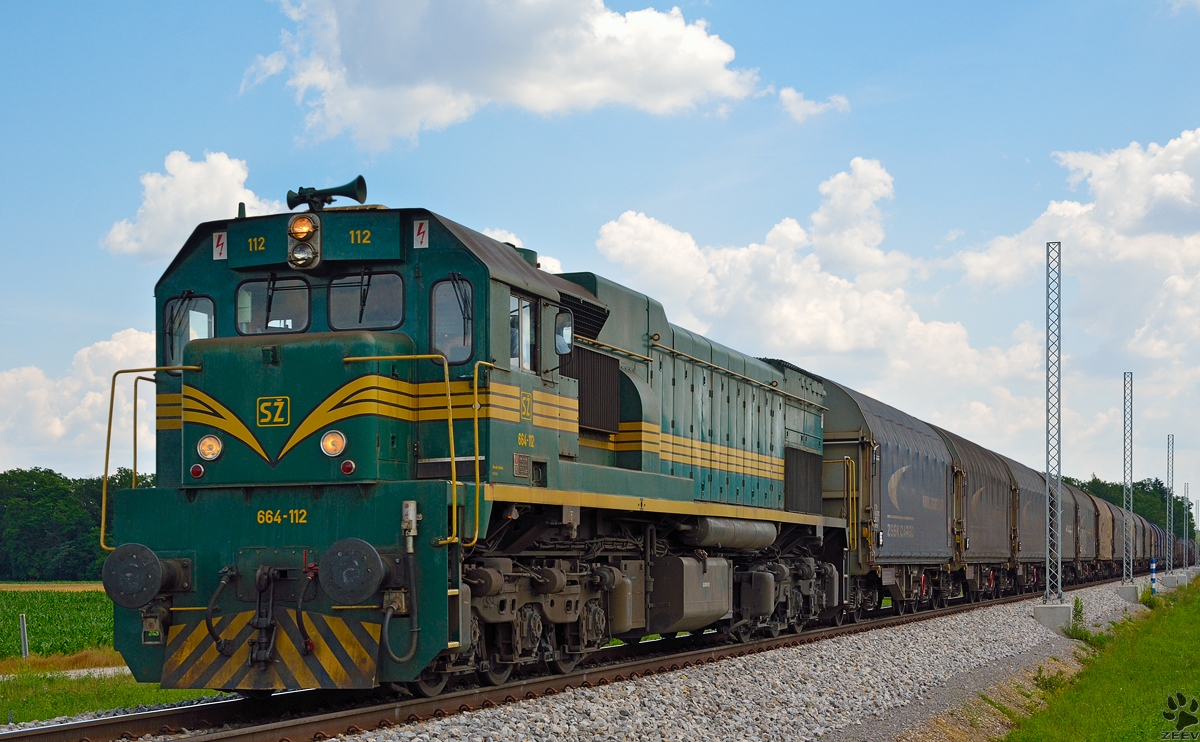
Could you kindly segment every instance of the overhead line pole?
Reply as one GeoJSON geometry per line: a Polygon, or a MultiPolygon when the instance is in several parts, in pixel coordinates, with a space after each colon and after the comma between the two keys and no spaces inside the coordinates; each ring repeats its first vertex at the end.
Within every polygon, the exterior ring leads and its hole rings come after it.
{"type": "Polygon", "coordinates": [[[1174,568],[1174,546],[1175,542],[1174,525],[1174,434],[1168,434],[1167,445],[1167,470],[1166,474],[1167,520],[1166,528],[1168,535],[1166,562],[1166,572],[1171,573],[1174,568]]]}
{"type": "Polygon", "coordinates": [[[1124,372],[1124,468],[1123,501],[1124,518],[1123,529],[1123,561],[1122,584],[1129,584],[1133,582],[1134,543],[1134,529],[1130,528],[1133,508],[1133,372],[1124,372]]]}
{"type": "Polygon", "coordinates": [[[1042,602],[1063,602],[1061,552],[1061,329],[1061,242],[1047,242],[1047,276],[1046,321],[1047,332],[1046,359],[1046,476],[1047,528],[1046,587],[1042,602]]]}

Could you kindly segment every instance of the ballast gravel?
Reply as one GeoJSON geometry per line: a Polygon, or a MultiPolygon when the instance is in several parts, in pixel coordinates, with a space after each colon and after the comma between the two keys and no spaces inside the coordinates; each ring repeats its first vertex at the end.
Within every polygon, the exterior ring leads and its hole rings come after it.
{"type": "MultiPolygon", "coordinates": [[[[826,640],[597,688],[572,690],[554,696],[351,737],[360,742],[477,742],[606,740],[669,741],[813,740],[912,703],[932,688],[951,682],[954,677],[1005,658],[1023,654],[1056,636],[1033,619],[1034,600],[979,609],[961,614],[826,640]]],[[[1088,625],[1126,606],[1111,584],[1071,592],[1067,599],[1081,598],[1088,625]]]]}

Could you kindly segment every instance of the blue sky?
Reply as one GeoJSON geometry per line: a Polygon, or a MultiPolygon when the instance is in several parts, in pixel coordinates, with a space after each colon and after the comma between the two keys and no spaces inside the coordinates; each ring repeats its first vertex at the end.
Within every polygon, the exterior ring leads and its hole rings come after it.
{"type": "Polygon", "coordinates": [[[154,282],[194,221],[235,212],[239,192],[269,208],[291,188],[367,178],[371,202],[431,208],[476,229],[505,230],[568,269],[600,272],[662,297],[674,319],[757,355],[781,355],[1038,466],[1041,449],[1042,245],[1061,238],[1067,248],[1067,472],[1120,476],[1120,372],[1139,374],[1138,476],[1161,475],[1165,433],[1177,433],[1177,481],[1192,470],[1187,424],[1200,410],[1191,284],[1200,273],[1200,207],[1192,200],[1191,177],[1200,177],[1200,146],[1187,136],[1200,126],[1198,2],[1115,2],[971,4],[681,2],[678,6],[570,0],[507,4],[448,0],[442,3],[307,3],[115,4],[101,8],[13,5],[0,29],[0,161],[12,192],[0,205],[7,236],[0,306],[0,466],[48,465],[81,475],[99,469],[103,427],[98,405],[111,369],[147,354],[154,282]],[[188,191],[164,162],[176,150],[196,165],[188,191]],[[168,183],[161,199],[150,199],[142,178],[158,174],[168,183]],[[110,231],[124,220],[140,238],[123,242],[110,231]],[[207,152],[244,163],[243,170],[205,160],[207,152]],[[587,41],[606,32],[621,38],[615,48],[587,41]],[[800,94],[810,115],[788,112],[800,94]],[[672,275],[681,262],[703,268],[672,275]],[[566,28],[566,43],[546,40],[566,28]]]}

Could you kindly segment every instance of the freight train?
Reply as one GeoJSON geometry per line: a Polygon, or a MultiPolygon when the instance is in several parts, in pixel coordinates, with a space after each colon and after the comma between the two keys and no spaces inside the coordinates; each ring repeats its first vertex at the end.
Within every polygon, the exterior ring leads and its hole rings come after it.
{"type": "MultiPolygon", "coordinates": [[[[405,684],[415,694],[431,697],[459,675],[498,685],[522,668],[565,673],[611,640],[714,630],[732,641],[1021,592],[1044,585],[1046,484],[1039,472],[784,360],[754,358],[670,323],[661,303],[596,274],[543,272],[534,252],[493,239],[427,210],[330,205],[336,195],[366,201],[362,177],[343,188],[289,192],[288,205],[303,212],[205,222],[195,229],[156,285],[157,365],[116,374],[152,373],[156,389],[156,485],[111,493],[112,526],[102,519],[105,589],[115,604],[115,643],[137,680],[174,688],[213,688],[257,696],[289,688],[362,689],[405,684]]],[[[1062,551],[1067,582],[1119,574],[1124,512],[1064,484],[1062,551]]],[[[1135,557],[1140,571],[1168,547],[1164,531],[1134,515],[1135,557]]]]}

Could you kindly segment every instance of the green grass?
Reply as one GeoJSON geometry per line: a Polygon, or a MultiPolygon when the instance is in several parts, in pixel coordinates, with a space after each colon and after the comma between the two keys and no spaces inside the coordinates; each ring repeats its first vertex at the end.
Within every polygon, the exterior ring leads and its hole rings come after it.
{"type": "Polygon", "coordinates": [[[102,678],[93,677],[77,678],[31,673],[22,673],[0,682],[0,723],[7,723],[10,711],[17,722],[46,719],[101,709],[125,708],[145,704],[168,703],[215,694],[213,691],[163,690],[156,684],[138,684],[129,676],[102,678]]]}
{"type": "Polygon", "coordinates": [[[0,659],[21,656],[18,615],[22,613],[26,615],[30,652],[37,655],[70,654],[89,649],[111,646],[113,630],[113,607],[105,593],[90,591],[74,592],[52,591],[0,591],[0,659]]]}
{"type": "MultiPolygon", "coordinates": [[[[1099,642],[1097,651],[1084,658],[1085,666],[1069,683],[1044,675],[1038,685],[1048,698],[1048,707],[1025,720],[1006,738],[1009,742],[1035,742],[1059,740],[1157,740],[1161,731],[1175,731],[1175,724],[1167,721],[1162,714],[1169,694],[1182,693],[1189,699],[1200,696],[1200,675],[1193,669],[1200,664],[1200,587],[1194,584],[1166,594],[1162,606],[1141,617],[1120,622],[1106,641],[1099,642]]],[[[1200,730],[1200,725],[1188,728],[1188,732],[1200,730]]]]}

